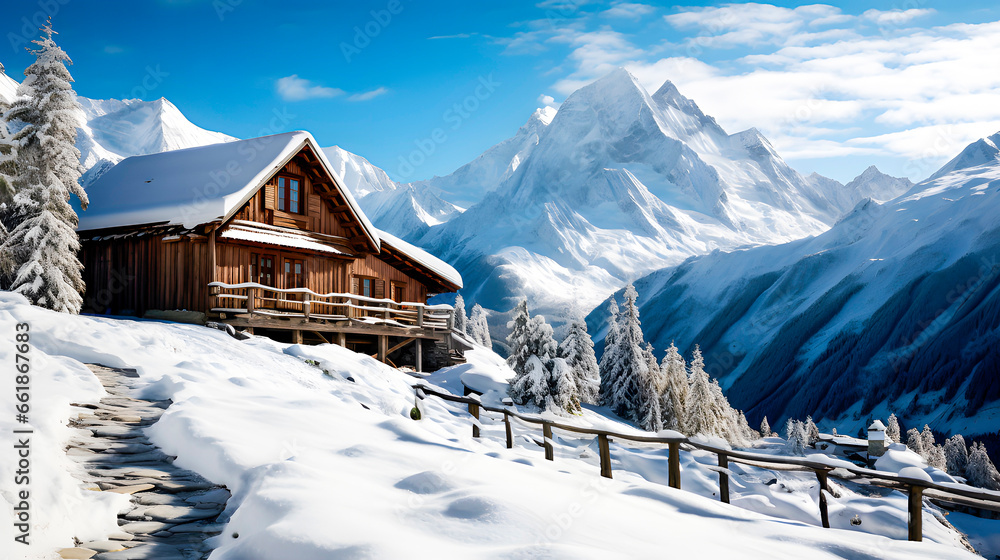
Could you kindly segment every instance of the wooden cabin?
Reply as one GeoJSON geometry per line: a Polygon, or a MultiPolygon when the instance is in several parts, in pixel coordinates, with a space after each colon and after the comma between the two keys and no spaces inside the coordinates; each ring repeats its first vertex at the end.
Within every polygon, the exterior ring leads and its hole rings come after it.
{"type": "Polygon", "coordinates": [[[301,131],[124,159],[97,179],[88,189],[90,206],[80,217],[81,258],[87,290],[84,299],[84,312],[155,317],[183,317],[227,323],[237,328],[297,342],[334,342],[393,363],[436,366],[459,359],[465,340],[453,331],[454,315],[450,305],[429,306],[428,296],[460,290],[463,281],[454,268],[422,250],[372,226],[309,133],[301,131]]]}

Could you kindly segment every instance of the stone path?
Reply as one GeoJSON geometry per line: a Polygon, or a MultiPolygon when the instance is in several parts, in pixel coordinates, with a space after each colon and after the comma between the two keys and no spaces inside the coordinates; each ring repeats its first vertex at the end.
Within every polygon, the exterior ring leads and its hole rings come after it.
{"type": "Polygon", "coordinates": [[[142,430],[158,420],[170,403],[132,398],[132,385],[138,377],[134,370],[108,368],[97,365],[88,365],[110,394],[97,405],[73,405],[85,410],[69,424],[81,431],[69,443],[67,454],[84,467],[84,486],[91,490],[131,494],[130,506],[118,515],[119,532],[107,536],[106,540],[78,543],[76,547],[60,551],[63,558],[92,558],[96,560],[199,560],[207,558],[213,548],[210,538],[219,534],[225,526],[225,519],[219,519],[231,494],[226,488],[215,485],[196,474],[172,465],[174,458],[167,455],[149,441],[142,430]]]}

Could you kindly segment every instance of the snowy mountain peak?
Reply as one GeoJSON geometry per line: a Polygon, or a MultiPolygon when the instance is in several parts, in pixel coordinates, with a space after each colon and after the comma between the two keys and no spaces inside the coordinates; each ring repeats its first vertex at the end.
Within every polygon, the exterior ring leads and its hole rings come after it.
{"type": "Polygon", "coordinates": [[[689,115],[693,116],[704,126],[711,129],[719,135],[726,135],[724,131],[714,118],[703,113],[699,106],[692,100],[684,96],[670,80],[666,80],[661,86],[651,97],[656,104],[662,108],[673,107],[689,115]]]}
{"type": "Polygon", "coordinates": [[[960,154],[946,164],[928,179],[939,178],[957,170],[975,167],[1000,160],[1000,132],[989,137],[980,139],[966,147],[960,154]]]}
{"type": "Polygon", "coordinates": [[[528,123],[524,126],[531,126],[532,124],[537,122],[543,126],[548,126],[557,113],[557,109],[547,106],[545,107],[539,108],[530,116],[528,123]]]}
{"type": "Polygon", "coordinates": [[[881,172],[876,166],[872,165],[844,187],[844,192],[851,202],[855,204],[866,199],[872,199],[878,202],[887,202],[904,193],[912,187],[913,183],[908,178],[897,178],[881,172]]]}

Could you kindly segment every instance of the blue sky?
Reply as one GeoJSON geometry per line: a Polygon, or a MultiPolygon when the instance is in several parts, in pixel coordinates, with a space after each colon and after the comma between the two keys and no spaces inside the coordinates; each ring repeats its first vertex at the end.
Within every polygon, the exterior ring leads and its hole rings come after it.
{"type": "Polygon", "coordinates": [[[23,50],[23,33],[34,29],[30,22],[51,12],[60,43],[73,58],[77,92],[90,98],[168,98],[199,126],[241,137],[295,129],[309,129],[324,146],[336,144],[368,158],[398,180],[415,180],[448,173],[515,132],[542,103],[556,106],[574,90],[617,66],[626,66],[651,90],[668,78],[732,133],[756,125],[795,168],[848,181],[872,163],[891,174],[923,179],[970,141],[1000,131],[1000,72],[1000,8],[987,1],[904,0],[826,4],[682,4],[565,0],[474,2],[388,0],[371,2],[216,0],[167,0],[136,2],[53,0],[46,2],[6,2],[0,60],[17,80],[31,59],[23,50]]]}

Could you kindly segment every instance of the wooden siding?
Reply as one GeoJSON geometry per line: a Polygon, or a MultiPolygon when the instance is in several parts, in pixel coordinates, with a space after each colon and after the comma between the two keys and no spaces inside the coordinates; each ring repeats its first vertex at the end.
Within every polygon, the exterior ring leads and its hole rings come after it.
{"type": "Polygon", "coordinates": [[[408,275],[373,255],[366,255],[364,259],[358,259],[351,263],[350,272],[352,276],[377,278],[385,281],[386,298],[390,296],[388,292],[391,283],[405,284],[405,301],[418,302],[426,302],[427,289],[423,282],[413,277],[408,275]]]}
{"type": "Polygon", "coordinates": [[[294,159],[286,165],[232,217],[236,220],[244,220],[344,237],[351,237],[352,233],[345,227],[339,215],[331,212],[329,204],[324,204],[320,194],[315,187],[314,174],[294,159]],[[303,199],[300,201],[306,211],[303,215],[295,215],[278,211],[276,203],[277,189],[277,175],[281,173],[287,173],[303,177],[303,199]]]}
{"type": "Polygon", "coordinates": [[[217,240],[217,272],[216,281],[232,284],[253,281],[249,278],[251,254],[272,255],[275,259],[276,288],[289,288],[285,284],[283,264],[286,259],[304,261],[305,287],[321,294],[336,292],[341,293],[349,291],[346,272],[349,261],[342,259],[323,256],[307,252],[301,252],[273,246],[236,243],[217,240]]]}

